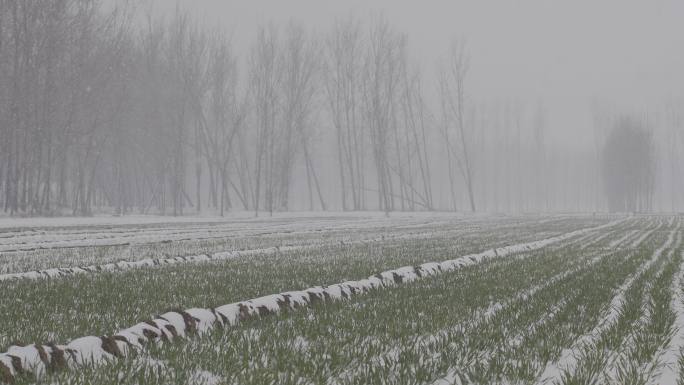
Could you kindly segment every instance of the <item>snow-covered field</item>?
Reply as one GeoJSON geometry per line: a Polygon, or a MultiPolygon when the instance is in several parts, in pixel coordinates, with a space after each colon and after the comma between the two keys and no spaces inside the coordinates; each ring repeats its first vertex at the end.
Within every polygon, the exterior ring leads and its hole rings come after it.
{"type": "MultiPolygon", "coordinates": [[[[514,226],[521,219],[513,217],[461,217],[442,214],[394,214],[389,219],[380,213],[342,213],[326,217],[312,213],[282,214],[271,218],[243,218],[242,214],[230,219],[185,217],[176,218],[160,217],[121,217],[18,219],[13,227],[6,218],[0,220],[0,273],[20,273],[32,270],[106,264],[123,261],[131,262],[143,259],[165,259],[229,251],[250,250],[274,247],[371,240],[380,237],[406,237],[447,232],[456,235],[496,225],[514,226]]],[[[541,224],[554,218],[540,219],[541,224]]]]}
{"type": "Polygon", "coordinates": [[[682,221],[680,217],[564,216],[472,216],[444,214],[391,215],[371,214],[301,215],[268,218],[101,218],[14,222],[0,219],[0,379],[6,382],[96,384],[451,384],[455,383],[604,384],[676,384],[684,379],[683,359],[682,221]]]}

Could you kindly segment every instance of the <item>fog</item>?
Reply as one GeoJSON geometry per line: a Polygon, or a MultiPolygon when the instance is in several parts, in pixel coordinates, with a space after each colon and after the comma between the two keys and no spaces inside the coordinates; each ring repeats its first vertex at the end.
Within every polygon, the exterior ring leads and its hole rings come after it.
{"type": "MultiPolygon", "coordinates": [[[[485,1],[472,0],[446,1],[429,0],[420,2],[387,0],[353,1],[319,0],[265,1],[180,0],[180,4],[208,23],[219,23],[230,33],[237,48],[245,52],[256,35],[257,26],[272,22],[284,24],[292,20],[300,22],[312,30],[324,33],[335,20],[353,15],[363,18],[369,15],[383,15],[392,26],[407,34],[412,57],[419,62],[426,76],[431,76],[436,62],[447,52],[451,39],[458,38],[466,40],[472,63],[469,78],[470,95],[477,100],[515,100],[529,104],[543,102],[550,111],[553,127],[561,133],[573,131],[563,139],[579,139],[575,132],[580,129],[585,136],[593,123],[591,108],[593,104],[603,105],[607,108],[641,113],[659,109],[673,99],[680,103],[684,95],[684,28],[684,3],[677,1],[601,0],[558,1],[530,0],[512,2],[503,0],[485,1]]],[[[156,1],[154,11],[170,13],[175,7],[174,1],[156,1]]]]}
{"type": "MultiPolygon", "coordinates": [[[[140,3],[96,0],[87,12],[75,7],[48,11],[60,16],[51,24],[36,18],[28,40],[14,26],[11,6],[4,4],[0,18],[1,92],[0,118],[3,128],[2,198],[5,211],[13,215],[66,213],[86,215],[101,211],[179,214],[198,212],[317,210],[446,210],[486,212],[595,211],[679,211],[684,209],[684,48],[684,4],[680,1],[424,1],[420,2],[303,0],[285,1],[158,0],[140,3]],[[336,57],[329,42],[346,28],[359,34],[355,54],[341,44],[336,57]],[[337,57],[359,75],[349,92],[333,68],[337,57]],[[34,53],[15,48],[35,38],[34,53]],[[68,19],[78,20],[89,28],[66,27],[68,19]]],[[[17,11],[31,16],[31,1],[17,11]]]]}

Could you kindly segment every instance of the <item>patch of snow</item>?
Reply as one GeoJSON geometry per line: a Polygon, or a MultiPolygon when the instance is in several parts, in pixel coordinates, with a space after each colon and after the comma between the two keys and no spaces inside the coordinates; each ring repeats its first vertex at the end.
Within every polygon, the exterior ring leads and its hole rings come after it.
{"type": "Polygon", "coordinates": [[[188,385],[216,385],[222,382],[223,378],[215,374],[205,370],[197,370],[193,372],[188,380],[188,385]]]}
{"type": "MultiPolygon", "coordinates": [[[[560,380],[564,372],[573,372],[577,366],[581,350],[588,346],[595,344],[603,333],[611,327],[618,319],[625,300],[624,295],[633,282],[646,272],[647,269],[657,261],[665,250],[671,246],[674,240],[675,231],[672,231],[664,244],[654,251],[650,258],[640,266],[636,272],[629,277],[616,291],[608,307],[608,312],[590,332],[578,338],[571,347],[563,350],[559,359],[555,362],[548,362],[537,382],[539,384],[549,384],[554,383],[560,380]]],[[[641,236],[638,241],[643,242],[646,238],[641,236]]]]}

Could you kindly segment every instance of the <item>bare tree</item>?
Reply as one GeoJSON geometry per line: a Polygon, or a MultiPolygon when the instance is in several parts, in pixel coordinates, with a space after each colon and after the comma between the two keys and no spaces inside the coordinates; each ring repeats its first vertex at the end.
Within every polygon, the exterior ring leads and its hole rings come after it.
{"type": "MultiPolygon", "coordinates": [[[[472,212],[476,211],[476,207],[473,186],[473,173],[471,157],[469,153],[470,149],[469,139],[467,135],[465,112],[466,108],[465,81],[469,66],[469,59],[465,51],[464,43],[459,41],[453,41],[448,61],[441,70],[440,81],[440,89],[443,123],[443,133],[449,156],[449,164],[455,160],[466,186],[469,204],[472,212]]],[[[452,178],[452,198],[455,202],[455,184],[452,178]]]]}
{"type": "Polygon", "coordinates": [[[326,207],[312,160],[308,140],[311,135],[309,123],[316,96],[319,64],[319,49],[317,43],[309,37],[301,26],[291,23],[285,32],[285,38],[281,52],[282,80],[280,84],[282,104],[282,113],[279,146],[279,209],[288,211],[293,167],[300,150],[303,154],[307,174],[310,208],[313,209],[313,185],[315,185],[322,209],[326,207]]]}
{"type": "Polygon", "coordinates": [[[343,210],[351,209],[360,210],[365,208],[365,175],[364,171],[365,159],[365,136],[364,127],[361,121],[361,106],[362,100],[361,87],[363,64],[363,54],[366,49],[363,44],[361,25],[356,19],[349,19],[345,21],[337,21],[326,41],[326,65],[325,78],[326,94],[335,131],[339,173],[341,186],[341,198],[343,210]]]}
{"type": "MultiPolygon", "coordinates": [[[[200,109],[198,103],[203,97],[206,90],[206,84],[205,80],[207,47],[205,33],[184,14],[178,12],[169,27],[169,35],[167,51],[170,73],[176,85],[173,100],[175,113],[173,125],[175,129],[172,156],[172,171],[170,181],[174,215],[183,214],[183,209],[186,203],[193,205],[187,193],[185,184],[186,180],[187,157],[190,139],[190,127],[197,125],[200,119],[200,109]]],[[[200,202],[196,202],[199,210],[200,202]]]]}
{"type": "Polygon", "coordinates": [[[274,207],[275,170],[276,164],[275,148],[277,143],[276,132],[276,118],[279,112],[278,99],[278,84],[280,80],[280,65],[278,59],[278,48],[277,31],[274,25],[260,28],[252,53],[250,64],[250,90],[254,107],[256,130],[255,156],[256,156],[254,207],[255,213],[258,216],[262,194],[262,188],[265,188],[264,199],[268,211],[272,214],[274,207]]]}
{"type": "Polygon", "coordinates": [[[231,160],[235,159],[234,152],[234,144],[244,126],[246,109],[244,103],[240,101],[238,94],[237,75],[237,63],[230,46],[220,33],[217,33],[212,43],[207,77],[208,83],[208,100],[200,111],[199,134],[200,150],[207,164],[209,172],[210,199],[214,207],[220,209],[220,213],[223,217],[226,206],[231,208],[230,189],[232,188],[246,209],[248,205],[248,199],[233,181],[229,172],[231,160]]]}
{"type": "Polygon", "coordinates": [[[681,171],[681,123],[675,103],[650,118],[648,136],[631,135],[653,143],[654,150],[633,152],[649,164],[667,165],[656,171],[640,170],[642,190],[632,192],[616,207],[614,194],[602,194],[601,187],[620,185],[608,181],[608,154],[615,154],[630,135],[614,134],[610,147],[605,132],[611,114],[596,114],[594,137],[581,138],[583,147],[571,148],[554,143],[545,109],[506,99],[486,104],[469,98],[466,85],[470,64],[463,42],[454,42],[438,73],[439,91],[434,106],[432,96],[425,92],[421,69],[413,62],[406,37],[381,18],[340,20],[320,38],[294,22],[279,28],[272,24],[259,30],[242,72],[241,58],[222,31],[203,26],[178,7],[169,19],[139,12],[136,2],[95,0],[0,0],[0,202],[8,215],[90,215],[100,211],[123,215],[134,211],[179,215],[208,208],[222,213],[237,208],[258,212],[282,210],[338,208],[345,210],[410,210],[457,209],[510,211],[634,209],[640,211],[681,208],[681,184],[675,176],[681,171]]]}
{"type": "Polygon", "coordinates": [[[399,117],[403,122],[403,135],[398,139],[402,141],[402,149],[397,151],[404,153],[404,164],[400,166],[400,174],[402,193],[411,210],[415,210],[417,204],[422,209],[433,210],[432,182],[431,178],[430,163],[428,155],[429,147],[427,136],[428,125],[427,120],[428,111],[422,92],[420,74],[419,69],[409,70],[405,59],[403,62],[401,94],[399,99],[401,113],[399,117]]]}
{"type": "Polygon", "coordinates": [[[394,32],[384,20],[378,19],[372,26],[370,30],[368,52],[366,59],[363,84],[364,108],[365,115],[369,130],[378,188],[378,199],[381,209],[387,213],[395,209],[395,198],[392,175],[391,150],[392,137],[395,126],[395,116],[397,105],[397,99],[401,73],[402,50],[406,42],[405,36],[394,32]]]}

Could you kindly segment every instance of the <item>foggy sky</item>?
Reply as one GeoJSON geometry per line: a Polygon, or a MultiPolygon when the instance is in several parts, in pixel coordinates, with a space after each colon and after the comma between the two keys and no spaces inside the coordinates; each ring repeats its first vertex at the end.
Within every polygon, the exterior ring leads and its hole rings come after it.
{"type": "MultiPolygon", "coordinates": [[[[407,34],[413,58],[419,60],[430,88],[435,88],[433,78],[437,60],[447,52],[449,42],[455,37],[465,39],[471,56],[471,70],[469,80],[469,94],[472,100],[480,102],[516,101],[531,105],[542,103],[549,111],[549,128],[573,140],[587,139],[589,129],[592,124],[591,105],[598,104],[620,113],[628,111],[644,114],[673,100],[681,103],[684,99],[684,0],[575,0],[571,1],[527,0],[518,1],[502,0],[435,0],[413,1],[379,0],[179,0],[180,6],[192,11],[199,19],[210,25],[219,25],[232,35],[232,42],[244,57],[259,25],[272,21],[281,24],[291,20],[300,21],[313,30],[325,32],[332,21],[353,14],[360,17],[382,14],[393,26],[407,34]]],[[[153,12],[168,12],[174,9],[177,0],[155,0],[153,12]]]]}

